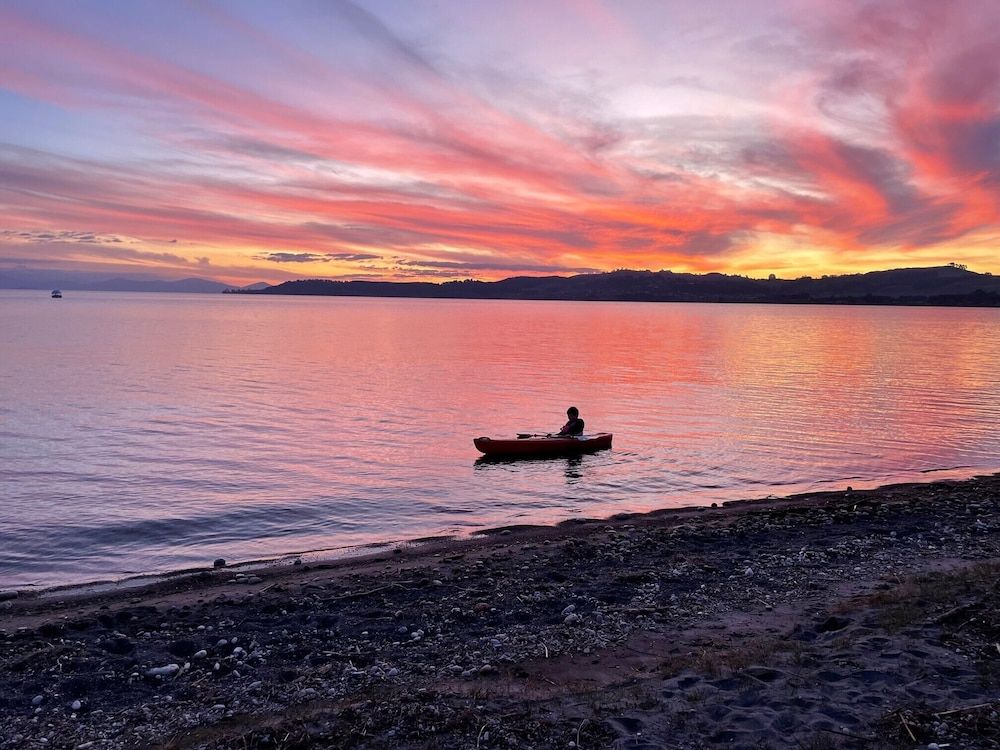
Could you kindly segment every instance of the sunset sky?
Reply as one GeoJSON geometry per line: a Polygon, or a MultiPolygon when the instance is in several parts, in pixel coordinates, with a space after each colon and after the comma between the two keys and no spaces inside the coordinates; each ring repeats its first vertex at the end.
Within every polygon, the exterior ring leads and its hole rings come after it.
{"type": "Polygon", "coordinates": [[[319,277],[424,280],[582,272],[626,267],[789,277],[961,262],[978,271],[1000,272],[1000,3],[995,0],[714,0],[707,2],[628,0],[288,0],[281,2],[0,1],[0,266],[172,277],[201,276],[237,283],[319,277]]]}

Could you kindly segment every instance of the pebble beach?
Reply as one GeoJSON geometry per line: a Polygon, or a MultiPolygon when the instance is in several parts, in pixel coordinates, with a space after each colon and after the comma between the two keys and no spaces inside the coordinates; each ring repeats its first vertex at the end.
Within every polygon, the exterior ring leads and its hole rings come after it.
{"type": "Polygon", "coordinates": [[[824,493],[538,526],[499,528],[474,538],[433,540],[355,558],[235,569],[222,565],[127,585],[0,595],[0,748],[170,748],[174,749],[343,748],[1000,748],[1000,474],[965,480],[824,493]]]}

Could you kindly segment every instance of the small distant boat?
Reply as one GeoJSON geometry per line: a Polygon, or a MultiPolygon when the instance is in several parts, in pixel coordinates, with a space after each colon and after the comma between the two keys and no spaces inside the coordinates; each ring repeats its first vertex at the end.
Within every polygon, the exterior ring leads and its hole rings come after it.
{"type": "Polygon", "coordinates": [[[62,292],[58,289],[56,289],[51,292],[51,297],[54,299],[59,299],[63,297],[62,292]]]}
{"type": "Polygon", "coordinates": [[[570,455],[593,452],[611,447],[613,435],[609,433],[597,433],[592,435],[570,436],[524,435],[514,439],[482,437],[474,438],[474,444],[477,449],[488,457],[523,458],[570,455]]]}

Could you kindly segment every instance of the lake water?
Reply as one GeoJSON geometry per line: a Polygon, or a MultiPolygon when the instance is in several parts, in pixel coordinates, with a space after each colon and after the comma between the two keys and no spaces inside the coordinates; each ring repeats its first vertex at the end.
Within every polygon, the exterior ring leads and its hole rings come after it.
{"type": "Polygon", "coordinates": [[[1000,309],[973,309],[429,300],[71,293],[56,302],[43,292],[1,291],[0,301],[0,588],[67,583],[208,564],[220,555],[230,561],[440,534],[463,534],[494,525],[554,521],[880,481],[939,469],[1000,466],[1000,309]],[[478,464],[472,437],[558,429],[570,404],[579,406],[590,430],[615,432],[614,450],[574,459],[478,464]]]}

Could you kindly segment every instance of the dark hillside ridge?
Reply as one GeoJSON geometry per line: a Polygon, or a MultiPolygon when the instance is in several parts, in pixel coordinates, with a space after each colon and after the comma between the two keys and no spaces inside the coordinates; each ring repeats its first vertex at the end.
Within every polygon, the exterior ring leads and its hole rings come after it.
{"type": "Polygon", "coordinates": [[[441,283],[310,280],[290,281],[261,290],[243,293],[346,296],[485,299],[771,303],[870,304],[977,306],[1000,307],[1000,277],[972,272],[960,267],[943,266],[928,268],[909,268],[818,278],[805,277],[793,280],[757,279],[713,273],[705,274],[622,270],[606,273],[569,276],[515,277],[493,282],[467,280],[441,283]]]}

